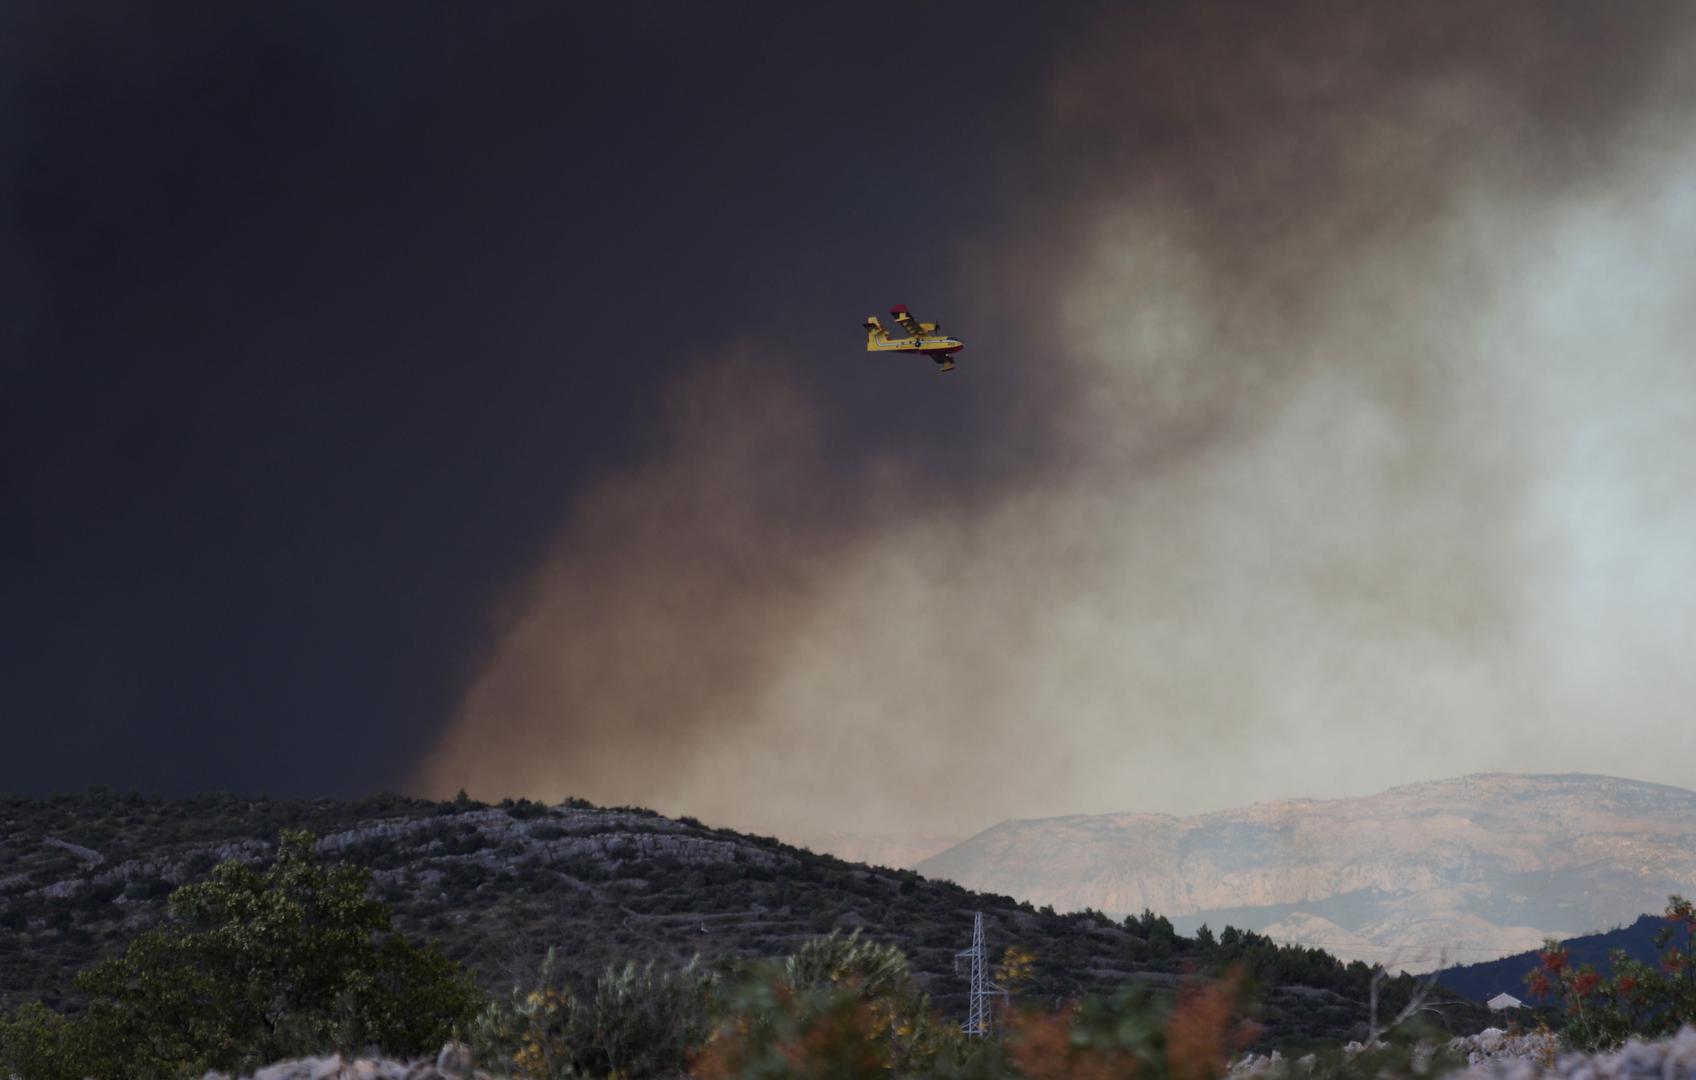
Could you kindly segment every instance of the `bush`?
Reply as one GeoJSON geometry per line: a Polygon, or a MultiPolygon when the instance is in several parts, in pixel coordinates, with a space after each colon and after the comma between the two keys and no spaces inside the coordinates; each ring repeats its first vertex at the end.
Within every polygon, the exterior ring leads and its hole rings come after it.
{"type": "Polygon", "coordinates": [[[715,979],[694,963],[672,973],[630,963],[608,967],[588,994],[577,995],[555,984],[556,952],[550,949],[542,965],[541,986],[526,992],[515,987],[509,1002],[490,1003],[469,1025],[468,1042],[482,1067],[539,1080],[586,1076],[654,1077],[682,1075],[693,1050],[705,1042],[711,1030],[710,1005],[715,979]]]}
{"type": "Polygon", "coordinates": [[[1612,953],[1612,978],[1604,979],[1589,963],[1573,969],[1565,948],[1554,940],[1546,941],[1537,967],[1525,976],[1532,996],[1540,1000],[1552,997],[1565,1005],[1568,1019],[1562,1031],[1563,1041],[1576,1049],[1591,1050],[1615,1046],[1634,1036],[1653,1038],[1674,1034],[1684,1024],[1696,1022],[1696,906],[1679,896],[1672,895],[1663,916],[1668,925],[1657,934],[1656,943],[1661,952],[1658,965],[1653,966],[1630,958],[1622,951],[1612,953]]]}
{"type": "Polygon", "coordinates": [[[724,1022],[696,1059],[692,1075],[702,1080],[775,1080],[788,1077],[866,1077],[950,1075],[965,1058],[968,1047],[956,1027],[939,1022],[923,1005],[923,998],[867,998],[851,985],[810,986],[797,991],[789,986],[779,966],[755,970],[726,992],[724,1022]]]}
{"type": "Polygon", "coordinates": [[[527,820],[545,816],[549,813],[545,804],[537,803],[525,798],[521,798],[515,801],[508,799],[502,801],[501,806],[512,817],[518,820],[527,820]]]}
{"type": "Polygon", "coordinates": [[[858,929],[846,937],[838,931],[809,941],[784,961],[782,969],[783,981],[792,990],[820,989],[840,986],[848,988],[865,1000],[880,1000],[898,997],[910,991],[912,978],[908,959],[898,947],[863,940],[858,929]]]}
{"type": "Polygon", "coordinates": [[[92,1074],[85,1064],[94,1059],[93,1048],[88,1045],[86,1030],[40,1003],[31,1003],[22,1007],[13,1015],[0,1021],[0,1062],[6,1071],[20,1077],[48,1080],[60,1077],[77,1078],[92,1074]]]}

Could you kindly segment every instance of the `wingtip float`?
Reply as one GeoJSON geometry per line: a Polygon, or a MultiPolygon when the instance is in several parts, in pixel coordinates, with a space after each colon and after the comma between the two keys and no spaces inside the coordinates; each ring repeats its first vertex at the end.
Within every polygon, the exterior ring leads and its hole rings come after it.
{"type": "Polygon", "coordinates": [[[891,352],[929,355],[937,365],[939,373],[951,372],[955,366],[953,356],[964,348],[964,343],[958,339],[942,334],[939,324],[920,322],[914,319],[904,303],[892,306],[891,313],[897,323],[909,336],[894,339],[876,315],[868,316],[863,325],[867,332],[867,352],[891,352]]]}

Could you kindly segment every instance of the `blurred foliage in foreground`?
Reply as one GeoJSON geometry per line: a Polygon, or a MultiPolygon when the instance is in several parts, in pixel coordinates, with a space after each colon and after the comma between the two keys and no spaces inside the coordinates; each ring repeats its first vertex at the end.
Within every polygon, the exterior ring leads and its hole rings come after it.
{"type": "MultiPolygon", "coordinates": [[[[1138,986],[1050,1009],[1003,1009],[995,1038],[967,1038],[956,1021],[942,1017],[916,983],[904,954],[892,947],[834,933],[807,943],[786,960],[712,973],[693,966],[668,974],[631,967],[609,969],[592,991],[579,999],[554,984],[514,992],[509,1002],[491,1003],[470,1026],[469,1042],[478,1065],[497,1074],[549,1080],[583,1077],[692,1077],[696,1080],[853,1080],[898,1077],[944,1080],[1218,1080],[1256,1033],[1249,982],[1241,972],[1189,980],[1173,995],[1138,986]]],[[[1454,1062],[1418,1044],[1419,1028],[1395,1029],[1369,1050],[1336,1051],[1264,1072],[1265,1077],[1386,1078],[1438,1075],[1454,1062]]],[[[1015,967],[1026,959],[1014,949],[1003,962],[1015,967]]]]}

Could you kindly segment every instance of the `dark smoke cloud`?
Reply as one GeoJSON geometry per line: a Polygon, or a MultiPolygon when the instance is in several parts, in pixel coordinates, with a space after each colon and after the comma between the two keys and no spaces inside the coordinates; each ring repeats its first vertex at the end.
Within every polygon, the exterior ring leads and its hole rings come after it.
{"type": "MultiPolygon", "coordinates": [[[[860,471],[862,447],[967,442],[973,390],[955,394],[941,424],[915,395],[893,400],[822,352],[816,327],[835,328],[939,275],[951,228],[992,215],[992,198],[954,183],[995,152],[1005,101],[1037,76],[1041,49],[1001,29],[1030,22],[1010,4],[860,4],[851,24],[821,5],[755,1],[726,12],[687,0],[611,5],[535,3],[450,8],[386,0],[255,5],[21,1],[0,5],[0,672],[11,746],[0,758],[0,789],[40,793],[101,783],[173,795],[212,788],[281,795],[353,795],[403,781],[458,707],[480,649],[480,620],[503,585],[534,570],[577,491],[613,462],[641,459],[652,435],[629,418],[695,364],[691,352],[762,327],[760,366],[807,373],[806,398],[830,397],[813,491],[860,471]],[[944,79],[883,43],[892,29],[973,59],[944,79]],[[914,139],[954,171],[913,169],[914,139]]],[[[998,481],[990,455],[955,458],[937,497],[998,481]]]]}
{"type": "MultiPolygon", "coordinates": [[[[670,441],[577,499],[547,561],[515,595],[457,721],[417,779],[425,789],[639,802],[766,830],[967,829],[1003,816],[1128,808],[1188,811],[1289,794],[1342,795],[1424,777],[1489,769],[1606,771],[1683,783],[1673,763],[1696,747],[1682,713],[1696,682],[1678,652],[1696,629],[1696,513],[1681,496],[1696,480],[1696,372],[1687,361],[1696,234],[1690,16],[1668,6],[1404,4],[1148,4],[1113,14],[1056,55],[1043,128],[1009,152],[1006,222],[964,244],[959,286],[1006,335],[959,375],[993,387],[1030,460],[952,500],[916,480],[910,450],[843,463],[828,447],[833,402],[803,381],[775,378],[757,340],[702,364],[665,413],[670,441]]],[[[995,454],[988,430],[936,453],[995,454]]]]}

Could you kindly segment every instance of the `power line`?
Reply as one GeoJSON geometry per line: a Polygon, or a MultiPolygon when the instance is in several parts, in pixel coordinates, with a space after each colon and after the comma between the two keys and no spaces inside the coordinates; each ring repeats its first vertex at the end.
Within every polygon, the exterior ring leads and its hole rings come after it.
{"type": "Polygon", "coordinates": [[[971,947],[956,954],[956,967],[962,960],[969,961],[969,975],[970,983],[968,1017],[962,1025],[962,1030],[968,1037],[981,1038],[991,1035],[993,1025],[992,998],[1007,999],[1007,991],[989,980],[983,913],[975,912],[971,947]]]}

